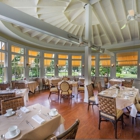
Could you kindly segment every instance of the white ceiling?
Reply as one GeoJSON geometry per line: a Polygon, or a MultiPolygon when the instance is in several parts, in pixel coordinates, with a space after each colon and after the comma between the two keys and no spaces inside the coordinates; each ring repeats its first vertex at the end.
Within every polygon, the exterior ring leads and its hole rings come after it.
{"type": "MultiPolygon", "coordinates": [[[[139,33],[139,29],[140,23],[134,20],[128,23],[128,26],[121,31],[121,27],[126,23],[126,19],[128,14],[128,10],[132,9],[132,0],[0,0],[2,2],[8,5],[28,14],[50,24],[76,36],[84,38],[85,34],[85,11],[84,7],[86,3],[91,3],[92,7],[93,7],[92,12],[93,13],[91,18],[92,22],[93,36],[94,44],[98,46],[102,46],[103,48],[112,49],[112,50],[118,47],[138,45],[140,44],[139,40],[140,36],[139,33]]],[[[77,44],[63,40],[35,31],[31,29],[19,26],[14,24],[1,21],[0,24],[0,31],[6,34],[9,34],[18,39],[26,42],[38,45],[45,47],[60,48],[64,50],[74,50],[83,49],[84,44],[77,44]]],[[[133,8],[135,12],[140,13],[140,0],[134,0],[134,4],[133,8]]]]}

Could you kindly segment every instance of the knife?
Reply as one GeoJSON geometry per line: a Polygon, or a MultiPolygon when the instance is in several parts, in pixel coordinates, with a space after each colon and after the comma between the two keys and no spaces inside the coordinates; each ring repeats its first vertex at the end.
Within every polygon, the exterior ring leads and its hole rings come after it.
{"type": "Polygon", "coordinates": [[[26,123],[32,127],[34,130],[34,127],[29,123],[30,122],[26,120],[26,123]]]}

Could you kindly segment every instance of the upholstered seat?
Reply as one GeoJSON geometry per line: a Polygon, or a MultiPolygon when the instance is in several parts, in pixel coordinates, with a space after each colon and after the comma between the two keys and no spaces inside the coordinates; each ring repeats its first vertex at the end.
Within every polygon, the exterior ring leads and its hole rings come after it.
{"type": "Polygon", "coordinates": [[[116,98],[104,96],[99,94],[98,96],[99,102],[99,124],[98,128],[100,129],[100,125],[101,121],[103,121],[107,120],[111,122],[112,122],[113,126],[114,124],[115,134],[115,138],[117,138],[117,122],[120,121],[122,122],[122,129],[123,127],[123,112],[122,110],[118,110],[116,107],[116,98]]]}
{"type": "Polygon", "coordinates": [[[56,87],[52,87],[50,90],[50,92],[58,92],[58,88],[56,87]]]}

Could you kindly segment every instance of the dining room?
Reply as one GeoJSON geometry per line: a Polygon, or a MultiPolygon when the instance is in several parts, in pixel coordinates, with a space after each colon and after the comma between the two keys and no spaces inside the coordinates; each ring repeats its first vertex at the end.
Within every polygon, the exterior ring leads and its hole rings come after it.
{"type": "Polygon", "coordinates": [[[139,30],[140,4],[139,0],[47,0],[49,1],[41,0],[22,1],[12,0],[0,0],[0,133],[1,139],[63,139],[64,137],[67,139],[140,139],[140,121],[139,117],[140,111],[140,51],[139,30]]]}

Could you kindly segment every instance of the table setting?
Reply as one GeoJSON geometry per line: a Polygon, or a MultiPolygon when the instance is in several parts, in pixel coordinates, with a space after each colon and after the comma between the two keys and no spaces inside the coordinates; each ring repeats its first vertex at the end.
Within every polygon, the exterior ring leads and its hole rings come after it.
{"type": "Polygon", "coordinates": [[[46,107],[39,104],[35,104],[28,107],[20,107],[18,110],[14,111],[11,109],[6,110],[6,114],[0,116],[0,122],[1,120],[0,127],[0,135],[6,139],[45,139],[45,138],[53,133],[58,130],[61,133],[65,131],[63,123],[64,121],[63,117],[59,114],[58,110],[54,108],[50,109],[46,107]],[[18,112],[20,112],[20,118],[18,112]],[[47,131],[42,131],[45,130],[47,131]],[[61,131],[60,129],[61,127],[61,131]]]}
{"type": "Polygon", "coordinates": [[[134,86],[131,88],[129,88],[122,86],[115,85],[111,87],[110,88],[99,93],[100,94],[105,96],[112,97],[116,98],[116,105],[117,109],[123,109],[129,106],[132,106],[130,114],[132,117],[136,117],[136,113],[137,113],[135,106],[133,106],[135,103],[137,99],[139,94],[139,90],[134,87],[134,86]]]}

